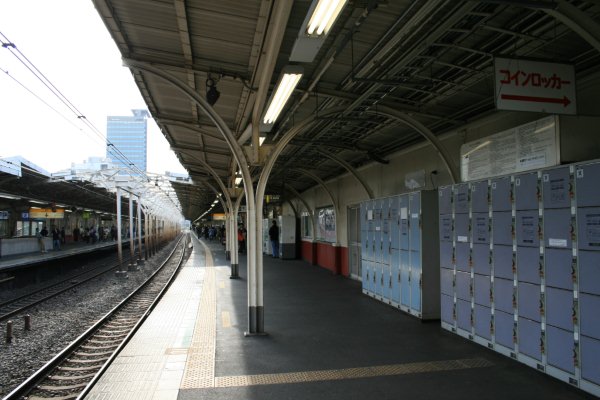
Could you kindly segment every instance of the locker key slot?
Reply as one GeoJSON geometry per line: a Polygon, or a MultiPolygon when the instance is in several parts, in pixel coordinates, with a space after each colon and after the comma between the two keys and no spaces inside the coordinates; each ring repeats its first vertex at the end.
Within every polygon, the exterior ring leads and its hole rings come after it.
{"type": "MultiPolygon", "coordinates": [[[[515,322],[513,325],[513,343],[516,344],[517,344],[518,340],[517,325],[515,322]]],[[[515,353],[511,353],[511,358],[512,356],[515,353]]],[[[513,358],[516,358],[516,354],[515,357],[513,358]]]]}
{"type": "Polygon", "coordinates": [[[492,314],[490,321],[490,335],[494,335],[494,317],[492,314]]]}
{"type": "Polygon", "coordinates": [[[539,269],[539,274],[540,278],[544,278],[544,263],[543,256],[540,256],[539,269]]]}
{"type": "Polygon", "coordinates": [[[571,266],[571,270],[572,282],[575,283],[577,282],[577,263],[576,259],[573,259],[571,266]]]}
{"type": "Polygon", "coordinates": [[[577,325],[578,323],[578,300],[574,300],[573,302],[572,315],[572,320],[574,325],[577,325]]]}
{"type": "Polygon", "coordinates": [[[580,366],[579,363],[579,343],[577,342],[575,342],[573,348],[573,363],[575,368],[577,368],[580,366]]]}
{"type": "MultiPolygon", "coordinates": [[[[541,331],[540,342],[540,348],[541,354],[545,354],[545,331],[541,331]]],[[[540,369],[539,367],[538,365],[538,369],[540,369]]]]}
{"type": "Polygon", "coordinates": [[[541,295],[540,293],[540,299],[539,306],[540,316],[544,316],[545,314],[544,296],[543,292],[541,295]]]}
{"type": "Polygon", "coordinates": [[[513,289],[512,304],[513,308],[517,308],[517,295],[515,289],[513,289]]]}

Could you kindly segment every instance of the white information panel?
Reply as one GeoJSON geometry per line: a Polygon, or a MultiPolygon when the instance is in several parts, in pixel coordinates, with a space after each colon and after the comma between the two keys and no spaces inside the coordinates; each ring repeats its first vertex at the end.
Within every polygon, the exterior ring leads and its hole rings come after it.
{"type": "Polygon", "coordinates": [[[498,133],[479,140],[463,144],[460,151],[461,157],[461,173],[462,181],[468,181],[538,169],[556,165],[560,162],[558,116],[550,116],[545,118],[504,131],[498,133]]]}
{"type": "Polygon", "coordinates": [[[573,65],[504,58],[494,58],[495,97],[497,109],[522,111],[543,112],[554,114],[576,114],[575,72],[573,65]]]}

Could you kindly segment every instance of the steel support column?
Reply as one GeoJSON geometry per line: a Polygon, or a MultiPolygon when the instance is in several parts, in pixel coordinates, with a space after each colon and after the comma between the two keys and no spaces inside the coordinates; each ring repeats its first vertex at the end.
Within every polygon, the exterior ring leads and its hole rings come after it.
{"type": "Polygon", "coordinates": [[[130,192],[129,197],[129,234],[130,256],[130,261],[128,267],[129,271],[133,271],[137,270],[137,265],[135,257],[135,253],[134,230],[133,207],[133,196],[130,192]]]}

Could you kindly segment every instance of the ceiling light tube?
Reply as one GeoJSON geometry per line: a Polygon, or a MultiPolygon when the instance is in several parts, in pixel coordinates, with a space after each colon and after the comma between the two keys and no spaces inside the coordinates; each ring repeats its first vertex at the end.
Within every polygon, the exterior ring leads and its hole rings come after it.
{"type": "Polygon", "coordinates": [[[239,176],[235,178],[235,185],[238,186],[242,181],[242,177],[240,176],[239,176]]]}
{"type": "Polygon", "coordinates": [[[0,193],[0,198],[3,198],[13,200],[19,200],[22,198],[14,195],[13,195],[2,193],[0,193]]]}
{"type": "Polygon", "coordinates": [[[266,125],[271,125],[276,121],[284,106],[291,96],[295,88],[301,79],[303,72],[302,68],[297,66],[287,66],[282,72],[282,76],[280,79],[272,96],[262,121],[266,125]]]}
{"type": "Polygon", "coordinates": [[[347,0],[319,0],[309,20],[307,28],[307,35],[314,35],[318,36],[327,34],[343,8],[347,2],[347,0]]]}

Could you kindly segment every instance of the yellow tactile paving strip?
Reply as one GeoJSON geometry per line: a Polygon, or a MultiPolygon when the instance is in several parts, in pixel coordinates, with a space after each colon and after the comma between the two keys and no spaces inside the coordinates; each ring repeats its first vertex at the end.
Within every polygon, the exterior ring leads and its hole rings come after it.
{"type": "MultiPolygon", "coordinates": [[[[261,385],[284,384],[353,379],[456,370],[487,367],[492,366],[491,362],[480,358],[422,362],[377,366],[341,369],[271,374],[215,377],[215,366],[217,310],[216,270],[213,266],[212,254],[209,248],[202,243],[204,247],[206,256],[206,270],[201,300],[191,346],[189,350],[181,389],[239,387],[261,385]]],[[[231,325],[229,312],[222,312],[220,316],[223,327],[227,327],[231,325]]],[[[224,281],[219,281],[219,287],[223,289],[224,281]]]]}
{"type": "Polygon", "coordinates": [[[231,387],[297,383],[340,380],[401,375],[419,373],[435,372],[476,368],[487,367],[493,364],[485,359],[474,358],[476,359],[467,359],[440,361],[411,363],[357,368],[286,373],[239,376],[233,376],[219,377],[215,378],[215,387],[231,387]]]}
{"type": "Polygon", "coordinates": [[[202,243],[204,247],[206,257],[204,281],[200,303],[191,345],[189,349],[183,378],[180,389],[199,388],[207,388],[214,387],[216,339],[216,321],[217,317],[216,306],[216,275],[211,251],[207,246],[202,243]]]}

